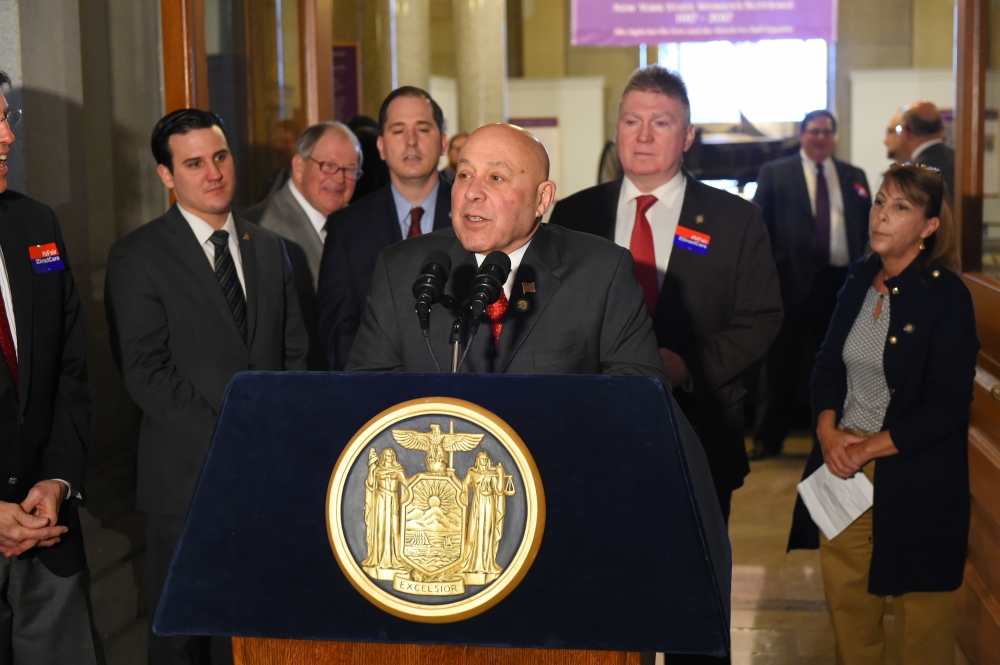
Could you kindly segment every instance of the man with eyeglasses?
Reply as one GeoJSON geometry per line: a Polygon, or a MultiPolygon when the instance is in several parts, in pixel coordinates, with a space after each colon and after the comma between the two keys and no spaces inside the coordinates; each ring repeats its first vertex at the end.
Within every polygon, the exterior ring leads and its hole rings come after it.
{"type": "Polygon", "coordinates": [[[286,239],[299,299],[310,340],[308,367],[313,370],[328,370],[325,348],[319,335],[316,293],[324,242],[327,236],[327,219],[333,213],[345,207],[351,199],[356,183],[362,172],[362,147],[354,133],[344,123],[329,121],[310,126],[298,137],[289,180],[268,199],[244,211],[245,218],[273,231],[286,239]]]}
{"type": "Polygon", "coordinates": [[[0,662],[87,665],[104,662],[89,599],[90,582],[77,509],[82,505],[91,407],[85,360],[86,343],[83,314],[58,220],[51,208],[8,188],[8,155],[15,138],[12,129],[21,118],[20,110],[10,108],[3,93],[10,89],[11,79],[0,70],[0,452],[0,622],[0,662]]]}
{"type": "Polygon", "coordinates": [[[954,201],[955,150],[944,144],[944,126],[939,109],[933,103],[926,101],[918,101],[906,106],[894,115],[887,130],[884,143],[887,147],[889,158],[901,163],[919,164],[932,167],[940,171],[943,179],[954,201]]]}
{"type": "Polygon", "coordinates": [[[800,373],[807,368],[811,374],[811,361],[825,336],[836,302],[836,295],[846,278],[849,264],[862,256],[868,241],[868,218],[871,202],[866,176],[861,169],[834,158],[837,124],[834,115],[825,109],[807,113],[800,127],[801,148],[798,154],[764,164],[760,169],[754,201],[762,208],[778,273],[785,314],[779,333],[763,361],[758,395],[752,459],[762,459],[780,454],[799,398],[800,373]],[[807,357],[809,367],[803,367],[803,359],[807,357]]]}
{"type": "Polygon", "coordinates": [[[378,149],[389,169],[390,183],[330,216],[320,269],[317,297],[319,308],[319,327],[331,369],[340,371],[345,368],[371,285],[377,258],[384,248],[397,242],[451,226],[451,185],[440,178],[436,165],[448,146],[442,110],[426,91],[406,85],[391,92],[382,104],[379,115],[378,149]]]}

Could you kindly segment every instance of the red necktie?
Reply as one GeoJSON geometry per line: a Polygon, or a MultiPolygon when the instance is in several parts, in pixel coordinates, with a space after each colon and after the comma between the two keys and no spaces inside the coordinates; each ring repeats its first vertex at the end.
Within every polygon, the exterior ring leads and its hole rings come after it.
{"type": "Polygon", "coordinates": [[[643,195],[636,198],[636,215],[630,242],[630,248],[635,264],[634,270],[636,278],[643,290],[645,302],[648,314],[652,316],[658,299],[659,285],[652,232],[646,213],[657,200],[654,195],[643,195]]]}
{"type": "Polygon", "coordinates": [[[495,345],[497,345],[502,329],[503,322],[508,304],[508,299],[504,291],[501,291],[500,298],[495,302],[487,306],[487,315],[490,322],[491,329],[495,345]]]}
{"type": "Polygon", "coordinates": [[[16,352],[9,322],[7,317],[5,304],[2,292],[0,292],[0,346],[8,368],[12,377],[16,394],[19,390],[19,385],[18,364],[16,352]]]}
{"type": "Polygon", "coordinates": [[[411,222],[407,236],[407,238],[413,238],[421,235],[420,221],[424,212],[423,207],[413,207],[410,212],[411,222]]]}

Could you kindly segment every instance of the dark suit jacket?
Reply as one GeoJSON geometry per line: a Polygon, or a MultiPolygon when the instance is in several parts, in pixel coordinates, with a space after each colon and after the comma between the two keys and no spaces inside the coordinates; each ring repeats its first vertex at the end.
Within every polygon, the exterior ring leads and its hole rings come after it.
{"type": "MultiPolygon", "coordinates": [[[[91,408],[85,360],[86,342],[83,315],[58,221],[51,209],[21,194],[8,190],[0,195],[0,244],[9,281],[17,331],[19,394],[7,366],[0,355],[0,501],[20,503],[37,481],[57,478],[69,482],[75,492],[83,492],[91,408]],[[66,268],[38,274],[29,259],[29,246],[56,244],[66,268]]],[[[58,522],[70,529],[54,547],[34,549],[24,556],[36,556],[53,573],[66,577],[79,571],[86,565],[77,509],[78,499],[70,499],[62,503],[58,522]]]]}
{"type": "MultiPolygon", "coordinates": [[[[608,374],[652,376],[666,383],[651,324],[642,306],[642,292],[634,278],[630,253],[602,240],[544,224],[532,239],[520,265],[496,350],[488,323],[482,323],[461,371],[477,373],[549,374],[608,374]],[[525,283],[534,283],[534,292],[521,286],[525,283]]],[[[420,332],[410,289],[426,255],[438,249],[449,253],[454,268],[445,291],[461,303],[477,270],[475,255],[465,250],[451,228],[400,243],[385,250],[377,261],[370,295],[347,369],[354,371],[436,372],[436,368],[420,332]]],[[[435,356],[447,372],[450,355],[448,341],[453,316],[439,304],[432,307],[430,337],[435,356]]]]}
{"type": "Polygon", "coordinates": [[[309,350],[307,365],[310,370],[321,371],[329,369],[324,346],[319,334],[316,292],[320,262],[323,251],[323,242],[303,209],[291,192],[291,178],[276,192],[264,201],[243,211],[241,217],[276,233],[286,240],[286,250],[291,264],[298,298],[309,339],[309,350]]]}
{"type": "Polygon", "coordinates": [[[176,205],[163,215],[116,242],[109,253],[105,298],[112,349],[130,395],[143,412],[139,438],[137,508],[152,513],[181,517],[185,516],[207,449],[227,383],[237,372],[251,370],[269,371],[306,369],[307,340],[283,243],[278,235],[235,218],[246,288],[248,340],[245,344],[207,257],[176,205]]]}
{"type": "MultiPolygon", "coordinates": [[[[673,350],[683,358],[693,380],[693,395],[676,388],[673,394],[701,436],[717,488],[738,488],[749,469],[744,444],[744,423],[738,403],[745,395],[740,374],[764,354],[780,328],[782,309],[779,288],[766,230],[758,207],[740,198],[703,184],[686,172],[687,184],[679,225],[711,236],[708,254],[702,255],[674,247],[652,319],[658,346],[673,350]]],[[[622,178],[581,191],[557,203],[550,222],[613,240],[622,178]]]]}
{"type": "MultiPolygon", "coordinates": [[[[803,304],[808,298],[817,267],[815,259],[815,222],[800,155],[796,154],[785,158],[766,163],[760,168],[754,202],[761,207],[770,238],[773,257],[777,268],[785,307],[803,304]]],[[[869,239],[868,229],[871,198],[866,177],[862,169],[834,159],[843,200],[844,220],[850,262],[855,261],[863,255],[869,239]]]]}
{"type": "MultiPolygon", "coordinates": [[[[970,520],[968,453],[969,412],[979,346],[971,294],[957,274],[937,264],[923,271],[916,261],[896,277],[885,282],[890,291],[890,323],[883,353],[884,373],[891,396],[882,427],[888,431],[900,453],[876,460],[873,513],[873,546],[868,591],[880,595],[957,590],[962,582],[970,520]]],[[[839,423],[847,393],[847,372],[842,358],[843,347],[881,263],[878,255],[853,264],[816,362],[811,381],[811,397],[814,425],[821,411],[834,410],[839,423]]],[[[818,548],[818,532],[800,498],[797,504],[788,548],[818,548]]],[[[804,478],[823,465],[822,451],[817,441],[807,463],[804,478]]]]}
{"type": "Polygon", "coordinates": [[[950,201],[953,208],[955,199],[954,181],[955,163],[955,150],[943,144],[934,144],[919,154],[914,161],[917,163],[937,168],[941,173],[943,179],[948,188],[948,191],[951,197],[950,201]]]}
{"type": "MultiPolygon", "coordinates": [[[[343,370],[346,365],[372,283],[372,277],[377,258],[385,248],[403,239],[390,183],[331,215],[320,269],[318,294],[320,336],[324,341],[331,370],[343,370]]],[[[439,179],[439,187],[435,207],[434,230],[451,227],[451,185],[439,179]]]]}

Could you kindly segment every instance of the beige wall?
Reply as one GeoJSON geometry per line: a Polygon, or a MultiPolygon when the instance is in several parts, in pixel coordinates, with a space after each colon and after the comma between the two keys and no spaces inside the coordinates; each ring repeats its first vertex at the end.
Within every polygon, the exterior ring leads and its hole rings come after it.
{"type": "Polygon", "coordinates": [[[922,69],[951,68],[953,64],[954,26],[955,5],[954,0],[913,0],[913,67],[922,69]]]}

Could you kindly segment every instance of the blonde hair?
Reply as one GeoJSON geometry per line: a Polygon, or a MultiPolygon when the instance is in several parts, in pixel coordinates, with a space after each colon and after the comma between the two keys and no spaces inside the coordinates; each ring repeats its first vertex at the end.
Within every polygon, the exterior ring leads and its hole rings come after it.
{"type": "Polygon", "coordinates": [[[939,170],[919,164],[894,164],[883,175],[883,189],[893,188],[915,205],[923,207],[925,219],[938,217],[940,221],[938,229],[930,236],[924,240],[925,249],[919,257],[921,268],[925,269],[932,264],[939,263],[955,271],[959,270],[960,263],[957,232],[949,200],[950,196],[939,170]]]}

